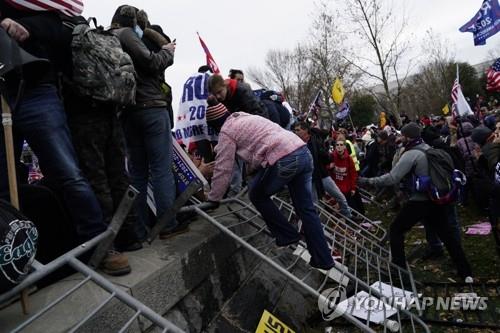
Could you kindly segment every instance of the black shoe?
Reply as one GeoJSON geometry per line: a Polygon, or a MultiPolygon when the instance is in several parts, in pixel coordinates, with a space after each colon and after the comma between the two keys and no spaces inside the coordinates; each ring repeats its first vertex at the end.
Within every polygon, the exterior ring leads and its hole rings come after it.
{"type": "Polygon", "coordinates": [[[172,229],[171,229],[167,231],[163,231],[159,233],[159,238],[163,240],[168,239],[177,235],[188,232],[189,230],[189,223],[185,222],[181,222],[183,223],[178,223],[178,225],[172,229]]]}
{"type": "Polygon", "coordinates": [[[438,249],[434,248],[427,248],[424,252],[422,256],[419,258],[422,260],[429,260],[436,259],[440,258],[444,256],[444,250],[441,248],[438,249]]]}

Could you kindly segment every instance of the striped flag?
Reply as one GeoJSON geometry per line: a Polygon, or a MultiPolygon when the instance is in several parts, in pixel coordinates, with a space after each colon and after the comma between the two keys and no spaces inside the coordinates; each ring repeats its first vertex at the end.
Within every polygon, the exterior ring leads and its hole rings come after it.
{"type": "Polygon", "coordinates": [[[495,61],[495,63],[488,69],[487,74],[487,84],[486,89],[489,91],[500,91],[500,58],[495,61]]]}
{"type": "Polygon", "coordinates": [[[77,16],[82,14],[84,6],[83,0],[5,0],[5,2],[14,7],[20,10],[35,11],[56,11],[69,16],[77,16]]]}
{"type": "Polygon", "coordinates": [[[308,112],[306,116],[306,121],[308,118],[310,114],[313,118],[313,119],[317,119],[318,118],[318,114],[321,109],[321,90],[318,90],[318,92],[309,107],[308,112]]]}
{"type": "Polygon", "coordinates": [[[451,94],[452,102],[452,112],[453,116],[460,116],[473,115],[472,109],[466,100],[462,92],[461,87],[458,78],[455,79],[451,94]]]}
{"type": "Polygon", "coordinates": [[[202,48],[203,48],[206,55],[206,60],[207,64],[210,68],[213,74],[218,74],[220,73],[220,70],[204,41],[202,40],[201,36],[197,32],[202,48]]]}
{"type": "Polygon", "coordinates": [[[452,105],[452,114],[455,115],[456,113],[456,105],[458,98],[458,91],[460,88],[460,86],[458,78],[456,78],[453,85],[451,93],[452,105]]]}

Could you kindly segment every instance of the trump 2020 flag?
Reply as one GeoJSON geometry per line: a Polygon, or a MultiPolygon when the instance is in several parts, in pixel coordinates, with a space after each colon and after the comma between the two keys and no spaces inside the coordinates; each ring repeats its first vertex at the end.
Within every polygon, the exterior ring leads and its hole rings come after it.
{"type": "Polygon", "coordinates": [[[200,43],[206,55],[206,60],[207,64],[210,68],[213,74],[218,74],[220,73],[220,70],[214,59],[211,54],[208,48],[203,40],[199,34],[200,33],[197,33],[199,38],[200,43]]]}
{"type": "Polygon", "coordinates": [[[499,0],[484,0],[479,10],[473,18],[459,29],[462,32],[472,32],[474,37],[474,45],[485,45],[488,38],[496,34],[500,29],[500,9],[499,0]]]}
{"type": "Polygon", "coordinates": [[[84,5],[82,0],[5,0],[5,2],[12,6],[20,10],[37,11],[55,11],[59,12],[68,16],[77,16],[82,14],[84,5]]]}

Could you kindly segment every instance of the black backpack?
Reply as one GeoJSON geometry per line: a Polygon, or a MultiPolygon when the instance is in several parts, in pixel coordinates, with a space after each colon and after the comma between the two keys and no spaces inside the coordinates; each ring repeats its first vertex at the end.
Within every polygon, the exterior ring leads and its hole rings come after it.
{"type": "Polygon", "coordinates": [[[30,272],[32,263],[35,258],[38,240],[38,232],[34,224],[6,201],[0,200],[0,293],[6,292],[22,281],[25,276],[30,272]]]}

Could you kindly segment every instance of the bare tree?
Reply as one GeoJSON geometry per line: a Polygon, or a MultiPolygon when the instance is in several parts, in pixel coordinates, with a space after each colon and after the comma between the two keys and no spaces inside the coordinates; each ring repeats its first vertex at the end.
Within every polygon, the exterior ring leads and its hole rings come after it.
{"type": "MultiPolygon", "coordinates": [[[[406,33],[408,21],[404,14],[395,12],[395,6],[384,7],[381,0],[346,0],[347,12],[348,19],[353,23],[355,33],[363,45],[367,45],[371,51],[372,56],[368,56],[368,52],[363,52],[363,48],[356,48],[356,52],[350,55],[350,62],[373,81],[381,84],[382,88],[380,92],[376,90],[372,92],[379,105],[387,112],[394,117],[399,125],[401,121],[399,116],[404,84],[413,66],[413,60],[407,58],[410,44],[406,33]]],[[[352,36],[351,32],[347,32],[352,36]]]]}
{"type": "Polygon", "coordinates": [[[309,47],[312,75],[312,80],[317,87],[322,91],[325,105],[329,110],[333,109],[330,93],[332,85],[337,77],[341,78],[346,88],[351,87],[354,76],[352,72],[353,67],[350,62],[344,59],[343,54],[347,52],[342,39],[343,37],[339,32],[337,26],[338,17],[330,10],[328,3],[322,2],[317,5],[316,9],[316,13],[311,30],[311,37],[309,47]]]}

